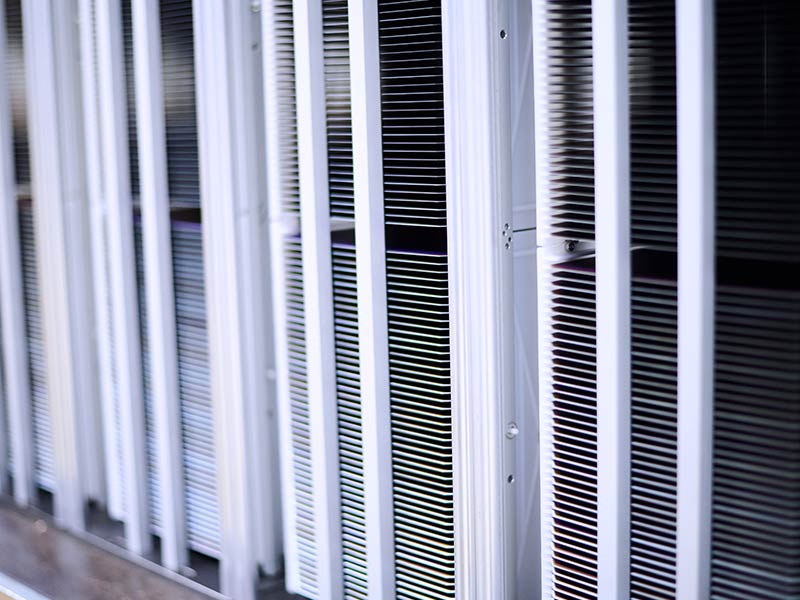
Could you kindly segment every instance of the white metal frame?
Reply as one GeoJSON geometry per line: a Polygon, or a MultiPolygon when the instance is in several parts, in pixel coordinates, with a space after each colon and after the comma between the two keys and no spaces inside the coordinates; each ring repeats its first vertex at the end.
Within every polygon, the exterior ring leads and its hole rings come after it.
{"type": "Polygon", "coordinates": [[[296,590],[300,588],[300,578],[296,554],[297,540],[295,499],[291,483],[293,479],[291,461],[286,458],[292,456],[291,432],[289,425],[291,412],[289,394],[287,343],[285,258],[284,249],[285,237],[292,228],[296,229],[299,225],[289,222],[283,212],[283,201],[280,129],[286,126],[278,109],[281,93],[276,80],[279,64],[276,34],[278,22],[273,0],[264,0],[261,7],[261,24],[263,49],[264,119],[266,150],[267,187],[272,289],[272,318],[274,330],[274,342],[276,407],[279,418],[278,452],[280,456],[281,507],[283,547],[285,567],[285,581],[287,589],[296,590]]]}
{"type": "Polygon", "coordinates": [[[629,112],[627,45],[627,1],[594,0],[592,4],[594,119],[595,224],[597,377],[597,535],[598,595],[602,598],[625,598],[629,596],[630,510],[630,293],[631,285],[629,112]]]}
{"type": "Polygon", "coordinates": [[[79,0],[79,11],[84,138],[87,192],[89,205],[89,225],[91,241],[95,334],[100,407],[103,435],[107,510],[112,517],[122,519],[122,498],[119,485],[115,482],[119,476],[119,467],[112,458],[116,456],[115,416],[113,378],[112,371],[113,349],[111,341],[110,316],[108,302],[109,285],[106,270],[107,253],[105,235],[105,206],[102,177],[97,94],[97,80],[95,72],[96,48],[94,31],[93,0],[79,0]]]}
{"type": "Polygon", "coordinates": [[[365,513],[367,556],[367,586],[370,597],[390,599],[395,596],[392,464],[386,276],[380,77],[377,0],[348,0],[350,63],[357,286],[358,290],[359,337],[365,513]]]}
{"type": "Polygon", "coordinates": [[[294,3],[295,56],[299,147],[302,254],[305,288],[306,343],[311,442],[317,548],[317,569],[320,598],[341,598],[343,591],[340,531],[339,465],[332,280],[325,97],[323,51],[322,7],[319,0],[300,0],[294,3]]]}
{"type": "Polygon", "coordinates": [[[168,186],[159,4],[157,0],[140,0],[132,3],[132,14],[140,194],[149,346],[159,488],[161,496],[161,563],[169,569],[176,570],[189,563],[186,532],[182,438],[178,376],[177,343],[169,195],[168,186]]]}
{"type": "Polygon", "coordinates": [[[710,591],[713,424],[715,238],[715,90],[713,0],[676,0],[677,38],[678,192],[678,502],[677,525],[677,596],[688,600],[708,598],[710,591]]]}
{"type": "Polygon", "coordinates": [[[553,381],[552,377],[550,325],[552,318],[552,289],[551,276],[553,263],[564,256],[563,246],[553,240],[550,213],[547,209],[550,196],[549,183],[550,163],[549,146],[550,112],[548,94],[547,0],[532,0],[534,93],[535,166],[537,247],[537,282],[539,381],[539,420],[540,506],[540,553],[541,597],[546,600],[553,597],[552,543],[553,531],[550,515],[553,508],[553,467],[552,404],[550,400],[553,381]]]}
{"type": "MultiPolygon", "coordinates": [[[[14,461],[14,496],[17,503],[24,506],[30,503],[34,493],[33,472],[34,468],[33,437],[30,385],[21,264],[17,198],[13,157],[13,131],[5,68],[0,73],[0,317],[2,321],[2,337],[8,429],[10,439],[5,441],[13,449],[14,461]]],[[[0,65],[6,65],[7,43],[4,0],[0,0],[0,65]]],[[[4,481],[6,471],[4,467],[2,477],[4,481]]],[[[5,453],[5,448],[0,447],[0,452],[5,453]]]]}
{"type": "Polygon", "coordinates": [[[78,63],[77,4],[72,0],[53,2],[25,0],[23,4],[23,25],[26,39],[25,50],[29,106],[30,139],[33,179],[34,214],[47,369],[47,386],[52,424],[56,482],[55,499],[55,516],[60,525],[70,530],[82,530],[85,524],[84,503],[86,484],[80,467],[87,468],[85,451],[90,442],[83,428],[82,403],[91,397],[92,351],[86,331],[90,331],[90,291],[85,278],[88,271],[88,244],[86,235],[85,194],[78,63]]]}
{"type": "Polygon", "coordinates": [[[127,548],[135,554],[147,554],[152,546],[150,533],[145,425],[138,302],[136,282],[133,219],[129,164],[121,9],[118,2],[96,2],[95,9],[97,33],[98,83],[101,131],[101,155],[107,214],[108,246],[111,281],[112,316],[115,339],[115,360],[118,388],[123,455],[126,507],[124,524],[127,548]]]}
{"type": "Polygon", "coordinates": [[[260,73],[253,48],[258,29],[248,2],[213,3],[196,0],[193,7],[194,18],[203,235],[210,358],[222,543],[220,574],[222,592],[234,598],[255,598],[259,557],[266,572],[277,573],[279,558],[277,529],[270,517],[278,509],[272,474],[274,456],[264,455],[275,426],[270,418],[272,398],[267,381],[269,334],[265,319],[269,311],[265,283],[267,259],[264,255],[266,200],[259,186],[263,157],[260,134],[260,73]],[[258,543],[266,536],[270,544],[258,543]]]}
{"type": "Polygon", "coordinates": [[[515,439],[517,434],[513,372],[513,264],[509,63],[510,47],[507,3],[501,0],[474,0],[467,11],[461,1],[443,1],[443,29],[448,230],[453,420],[454,490],[456,546],[456,585],[458,598],[515,597],[516,541],[515,439]]]}

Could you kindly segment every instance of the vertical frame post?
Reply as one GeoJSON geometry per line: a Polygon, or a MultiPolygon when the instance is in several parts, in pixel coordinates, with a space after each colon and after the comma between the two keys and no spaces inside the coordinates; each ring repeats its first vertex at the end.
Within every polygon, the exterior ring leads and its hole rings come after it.
{"type": "Polygon", "coordinates": [[[283,210],[288,161],[283,148],[286,139],[294,138],[295,112],[294,99],[287,99],[288,92],[294,93],[294,56],[289,59],[282,46],[289,45],[291,28],[281,11],[291,13],[292,7],[290,1],[270,0],[262,3],[261,22],[263,49],[263,72],[267,186],[274,339],[276,410],[280,416],[278,442],[272,449],[280,456],[281,504],[278,527],[282,527],[286,587],[290,590],[300,589],[299,561],[296,555],[297,543],[297,530],[295,496],[292,487],[292,449],[290,425],[290,382],[288,361],[287,291],[284,244],[290,228],[297,229],[297,223],[290,224],[283,210]],[[292,81],[291,90],[287,89],[287,81],[292,81]]]}
{"type": "Polygon", "coordinates": [[[142,244],[144,255],[145,279],[154,415],[158,477],[161,496],[161,562],[173,571],[188,563],[184,498],[180,404],[178,378],[177,343],[168,182],[163,88],[161,65],[161,42],[159,4],[157,0],[141,0],[132,3],[132,13],[136,104],[142,226],[142,244]]]}
{"type": "Polygon", "coordinates": [[[213,3],[197,0],[193,4],[198,92],[198,119],[203,235],[209,339],[222,542],[221,585],[224,595],[246,599],[255,597],[259,558],[266,572],[277,573],[279,558],[278,537],[274,521],[269,518],[279,508],[274,502],[276,490],[269,489],[275,456],[265,455],[275,425],[269,417],[272,399],[267,382],[269,333],[266,317],[269,313],[265,283],[267,259],[264,255],[266,201],[260,175],[263,157],[257,22],[248,2],[213,3]]]}
{"type": "Polygon", "coordinates": [[[377,0],[348,0],[350,59],[356,254],[358,293],[360,372],[361,381],[367,558],[367,587],[371,598],[394,598],[394,524],[392,506],[392,465],[386,276],[380,77],[380,61],[377,6],[377,0]]]}
{"type": "Polygon", "coordinates": [[[115,337],[115,359],[118,387],[122,437],[124,482],[126,499],[125,532],[127,548],[135,554],[147,554],[151,548],[148,497],[145,427],[138,302],[136,287],[133,229],[133,212],[130,181],[124,76],[121,10],[119,2],[101,2],[95,3],[97,35],[98,80],[101,133],[101,152],[105,198],[107,206],[108,247],[111,281],[112,314],[115,337]]]}
{"type": "Polygon", "coordinates": [[[47,388],[52,424],[56,484],[55,515],[61,526],[74,531],[83,530],[85,523],[84,504],[85,490],[82,460],[87,442],[81,429],[81,404],[90,394],[91,352],[85,332],[89,330],[89,292],[85,280],[88,254],[85,232],[85,190],[82,160],[81,111],[78,66],[77,5],[74,1],[54,2],[25,0],[23,4],[23,26],[26,40],[25,52],[29,102],[35,228],[38,245],[38,259],[47,370],[47,388]]]}
{"type": "Polygon", "coordinates": [[[340,531],[338,441],[331,257],[325,93],[324,82],[322,8],[320,0],[300,0],[294,4],[295,52],[299,151],[302,259],[305,282],[306,348],[308,365],[308,394],[310,405],[310,419],[314,506],[317,546],[317,569],[320,598],[340,598],[343,592],[340,531]]]}
{"type": "Polygon", "coordinates": [[[475,0],[468,10],[456,0],[443,1],[443,23],[448,233],[451,323],[454,473],[457,596],[465,598],[515,597],[516,527],[514,521],[516,501],[515,442],[517,431],[514,401],[513,367],[512,208],[511,201],[508,8],[503,0],[475,0]]]}
{"type": "Polygon", "coordinates": [[[710,590],[713,416],[715,253],[715,91],[713,2],[709,0],[676,0],[677,39],[678,191],[678,504],[677,527],[677,596],[688,600],[707,598],[710,590]]]}
{"type": "Polygon", "coordinates": [[[122,513],[122,500],[120,487],[117,483],[119,469],[113,458],[116,452],[114,393],[111,361],[113,352],[108,304],[108,279],[106,269],[107,254],[105,238],[105,209],[101,163],[97,93],[95,32],[93,10],[93,0],[79,0],[79,13],[81,58],[81,76],[83,100],[83,115],[86,176],[92,261],[92,289],[94,293],[94,315],[100,409],[102,424],[105,464],[105,478],[108,512],[116,516],[122,513]]]}
{"type": "MultiPolygon", "coordinates": [[[[26,337],[17,200],[13,158],[13,137],[10,101],[8,94],[7,69],[0,70],[0,318],[2,322],[2,346],[3,352],[8,425],[10,436],[8,442],[13,449],[14,461],[14,496],[17,503],[24,506],[30,503],[34,493],[33,471],[34,465],[30,381],[26,337]]],[[[0,65],[6,65],[7,44],[4,0],[0,0],[0,65]]]]}
{"type": "Polygon", "coordinates": [[[598,592],[601,598],[627,598],[629,585],[630,455],[630,305],[631,271],[630,238],[630,174],[627,36],[627,1],[594,0],[592,4],[594,113],[596,249],[597,385],[598,592]]]}

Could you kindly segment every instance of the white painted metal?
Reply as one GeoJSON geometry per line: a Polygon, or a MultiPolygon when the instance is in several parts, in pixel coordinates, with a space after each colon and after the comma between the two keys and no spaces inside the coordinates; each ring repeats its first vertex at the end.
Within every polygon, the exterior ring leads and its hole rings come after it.
{"type": "Polygon", "coordinates": [[[89,224],[92,254],[92,274],[94,297],[94,314],[100,408],[103,436],[107,501],[107,509],[112,517],[122,519],[122,496],[120,492],[119,468],[115,461],[117,445],[115,418],[115,398],[113,384],[113,349],[109,305],[109,284],[107,274],[107,256],[105,224],[105,205],[100,150],[100,133],[98,117],[95,32],[93,8],[95,0],[79,0],[79,15],[81,55],[81,74],[83,98],[83,113],[86,178],[89,207],[89,224]]]}
{"type": "Polygon", "coordinates": [[[66,194],[65,229],[68,236],[67,258],[69,283],[73,286],[70,309],[75,334],[72,343],[76,390],[75,398],[78,422],[80,472],[85,500],[91,499],[103,502],[104,496],[105,478],[103,462],[102,421],[100,412],[98,379],[96,373],[96,352],[92,337],[84,333],[93,330],[94,301],[91,285],[91,251],[88,228],[88,208],[83,137],[83,111],[80,63],[79,14],[77,0],[53,4],[54,31],[56,44],[56,60],[65,62],[56,66],[59,76],[65,78],[57,84],[63,99],[60,106],[65,147],[59,150],[67,155],[61,159],[65,167],[64,190],[66,194]]]}
{"type": "MultiPolygon", "coordinates": [[[[514,388],[516,399],[516,424],[519,432],[516,438],[516,530],[517,546],[515,570],[517,598],[538,598],[541,590],[540,555],[540,498],[538,370],[536,247],[536,229],[514,231],[513,251],[514,343],[514,388]]],[[[529,154],[527,158],[529,164],[532,158],[529,154]]]]}
{"type": "Polygon", "coordinates": [[[295,142],[294,68],[293,51],[291,56],[283,50],[288,47],[293,48],[292,24],[286,22],[286,16],[292,13],[291,1],[271,0],[261,3],[262,21],[263,67],[267,186],[270,245],[276,393],[279,428],[278,446],[273,449],[280,454],[280,466],[283,546],[285,561],[285,581],[288,589],[296,591],[300,587],[295,496],[293,492],[290,382],[288,360],[287,285],[285,240],[298,225],[289,223],[297,219],[284,213],[287,190],[292,185],[297,166],[284,145],[295,142]],[[287,97],[290,90],[293,97],[287,97]]]}
{"type": "Polygon", "coordinates": [[[278,537],[270,516],[278,509],[274,501],[276,490],[270,489],[273,456],[267,455],[274,425],[270,418],[272,400],[267,381],[269,332],[264,320],[269,311],[264,278],[267,274],[264,247],[266,200],[259,186],[263,157],[259,89],[261,84],[257,58],[257,24],[247,2],[215,3],[194,2],[194,15],[200,155],[201,195],[209,341],[222,541],[220,585],[224,594],[237,598],[254,598],[258,573],[259,537],[267,536],[270,545],[262,558],[265,569],[276,574],[279,560],[278,537]]]}
{"type": "Polygon", "coordinates": [[[125,536],[128,549],[137,554],[146,554],[151,549],[145,440],[145,423],[138,309],[136,287],[133,230],[133,211],[129,173],[128,138],[120,5],[116,2],[96,2],[95,9],[97,33],[98,81],[101,133],[101,154],[107,213],[108,249],[111,280],[112,318],[115,343],[114,357],[117,377],[123,454],[123,482],[126,502],[125,511],[125,536]]]}
{"type": "MultiPolygon", "coordinates": [[[[6,416],[8,423],[9,439],[5,441],[12,449],[13,458],[14,497],[17,503],[24,506],[30,503],[34,492],[33,473],[34,465],[30,383],[25,325],[17,201],[13,159],[12,125],[6,77],[7,73],[5,67],[0,73],[0,318],[2,322],[2,355],[4,363],[6,416]]],[[[5,14],[5,2],[0,0],[0,65],[5,65],[7,48],[5,14]]]]}
{"type": "Polygon", "coordinates": [[[370,597],[391,599],[395,595],[392,493],[391,422],[389,392],[389,373],[384,210],[380,96],[380,73],[377,4],[376,0],[349,0],[348,4],[349,22],[353,164],[359,340],[363,454],[367,568],[366,579],[370,597]]]}
{"type": "Polygon", "coordinates": [[[625,598],[629,596],[630,484],[630,292],[631,280],[630,227],[630,171],[627,43],[627,1],[594,0],[592,4],[594,113],[596,249],[597,413],[597,457],[598,593],[601,598],[625,598]]]}
{"type": "Polygon", "coordinates": [[[511,172],[510,166],[509,53],[507,2],[496,0],[475,0],[467,11],[462,2],[443,1],[443,31],[449,272],[450,278],[451,361],[453,410],[454,495],[456,544],[456,589],[458,598],[515,597],[516,511],[516,435],[505,435],[516,426],[513,374],[513,314],[511,172]]]}
{"type": "Polygon", "coordinates": [[[161,37],[159,6],[158,0],[143,0],[132,3],[137,133],[140,185],[140,199],[144,256],[151,380],[156,438],[156,450],[161,512],[161,561],[168,569],[177,570],[188,562],[185,516],[180,412],[171,229],[169,200],[162,72],[161,37]]]}
{"type": "Polygon", "coordinates": [[[549,151],[549,113],[547,99],[547,35],[546,0],[532,0],[534,115],[535,142],[534,146],[537,242],[537,292],[539,379],[538,383],[539,409],[540,518],[540,557],[541,599],[552,598],[553,582],[551,564],[552,528],[548,518],[553,503],[552,468],[553,442],[551,429],[552,419],[552,406],[546,399],[553,381],[549,366],[545,361],[552,351],[548,328],[552,317],[549,255],[550,217],[546,200],[549,196],[549,182],[547,176],[550,168],[549,151]]]}
{"type": "Polygon", "coordinates": [[[527,2],[509,2],[510,83],[509,116],[510,122],[512,201],[514,326],[514,382],[516,421],[519,432],[516,443],[516,528],[517,546],[515,572],[517,598],[537,598],[541,592],[540,499],[537,304],[536,209],[534,146],[533,25],[531,4],[527,2]]]}
{"type": "Polygon", "coordinates": [[[321,2],[313,0],[302,0],[294,4],[295,49],[299,148],[302,261],[305,281],[306,346],[308,370],[308,393],[310,408],[311,454],[314,502],[318,597],[336,599],[342,596],[338,462],[335,357],[333,329],[332,271],[331,258],[325,99],[322,39],[322,17],[321,2]]]}
{"type": "Polygon", "coordinates": [[[82,155],[81,114],[78,70],[77,5],[74,1],[54,2],[27,0],[23,4],[23,20],[30,123],[30,138],[33,180],[34,211],[47,369],[48,396],[52,423],[56,480],[55,501],[55,517],[64,528],[78,531],[84,528],[84,483],[81,473],[81,464],[87,441],[81,429],[81,403],[90,393],[88,380],[91,375],[91,350],[86,332],[91,330],[88,315],[89,288],[85,280],[88,263],[82,155]]]}
{"type": "Polygon", "coordinates": [[[509,62],[510,76],[510,99],[509,103],[510,119],[513,225],[514,230],[532,229],[536,227],[536,208],[534,154],[534,136],[533,37],[532,8],[530,2],[509,2],[508,37],[510,48],[509,62]]]}
{"type": "Polygon", "coordinates": [[[710,592],[711,537],[711,483],[713,444],[713,400],[715,244],[715,189],[714,32],[713,17],[714,3],[710,0],[678,0],[676,7],[677,39],[678,193],[678,472],[677,597],[689,600],[707,598],[710,592]]]}

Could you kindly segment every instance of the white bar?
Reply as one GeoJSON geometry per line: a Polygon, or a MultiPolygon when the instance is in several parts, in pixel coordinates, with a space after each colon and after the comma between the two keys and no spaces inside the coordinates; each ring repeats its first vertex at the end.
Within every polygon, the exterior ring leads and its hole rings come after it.
{"type": "Polygon", "coordinates": [[[269,489],[272,456],[262,454],[268,451],[272,429],[267,374],[268,329],[265,320],[269,310],[265,289],[266,263],[263,215],[267,201],[259,184],[263,158],[259,68],[253,50],[258,23],[247,2],[214,3],[195,1],[194,15],[203,234],[209,340],[222,543],[220,579],[223,594],[242,599],[255,598],[259,557],[266,571],[277,572],[279,556],[277,532],[270,517],[279,507],[273,502],[278,490],[269,489]]]}
{"type": "Polygon", "coordinates": [[[105,196],[107,205],[108,246],[111,281],[112,314],[115,339],[115,357],[122,438],[123,467],[126,504],[125,535],[128,549],[135,554],[147,554],[151,548],[148,496],[149,489],[147,471],[143,390],[138,304],[135,270],[135,256],[133,234],[133,210],[130,184],[121,15],[119,2],[95,2],[98,52],[99,94],[101,132],[101,153],[105,196]]]}
{"type": "Polygon", "coordinates": [[[321,599],[339,599],[343,592],[340,529],[339,484],[339,464],[333,312],[326,121],[322,26],[322,6],[318,0],[298,0],[294,4],[295,51],[300,179],[302,258],[304,277],[308,394],[310,409],[311,453],[317,558],[317,583],[321,599]]]}
{"type": "Polygon", "coordinates": [[[361,404],[367,568],[366,578],[369,597],[390,599],[395,595],[394,560],[394,523],[392,507],[392,463],[386,280],[386,256],[384,214],[380,70],[377,0],[348,0],[355,222],[361,404]]]}
{"type": "Polygon", "coordinates": [[[149,349],[151,360],[151,379],[161,513],[161,562],[167,569],[176,570],[188,563],[184,499],[181,416],[178,378],[177,345],[169,196],[168,185],[159,4],[157,0],[139,0],[132,3],[133,44],[140,185],[140,198],[148,326],[149,349]]]}
{"type": "Polygon", "coordinates": [[[276,1],[271,0],[262,3],[263,72],[268,210],[270,227],[270,248],[276,394],[279,430],[278,445],[272,448],[279,454],[281,500],[282,510],[275,515],[280,519],[278,527],[282,527],[286,587],[290,590],[300,590],[299,561],[297,555],[296,507],[293,486],[293,461],[292,457],[290,387],[287,351],[288,345],[287,322],[284,240],[286,235],[283,210],[285,184],[288,174],[284,172],[285,158],[282,151],[282,142],[293,135],[291,117],[281,111],[286,92],[281,86],[281,77],[288,77],[284,64],[289,62],[286,56],[281,54],[278,30],[280,25],[285,25],[276,10],[276,1]]]}
{"type": "MultiPolygon", "coordinates": [[[[13,448],[14,460],[14,496],[17,503],[24,506],[30,503],[34,493],[33,471],[34,465],[30,383],[22,279],[17,200],[13,154],[13,131],[6,68],[0,74],[0,317],[2,321],[2,351],[4,363],[6,402],[10,439],[6,441],[13,448]]],[[[6,65],[7,43],[4,0],[0,0],[0,65],[6,65]]],[[[5,479],[5,468],[1,477],[5,479]]]]}
{"type": "MultiPolygon", "coordinates": [[[[553,259],[551,253],[555,246],[551,230],[550,174],[551,170],[550,147],[549,67],[548,30],[548,0],[532,0],[532,41],[534,109],[534,156],[536,206],[537,314],[538,384],[539,466],[540,562],[539,566],[541,585],[540,598],[547,600],[552,598],[554,585],[553,576],[553,481],[552,380],[552,265],[553,259]]],[[[563,252],[563,241],[559,249],[563,252]]]]}
{"type": "Polygon", "coordinates": [[[23,17],[33,180],[34,215],[47,370],[47,388],[52,426],[55,469],[55,517],[63,528],[78,531],[84,528],[84,490],[81,472],[81,460],[85,441],[81,435],[80,401],[86,390],[78,362],[81,349],[78,339],[90,330],[87,322],[83,322],[80,303],[88,292],[76,268],[85,240],[81,213],[83,204],[81,123],[79,97],[77,93],[78,44],[73,29],[78,6],[71,0],[51,4],[42,0],[24,0],[23,17]]]}
{"type": "Polygon", "coordinates": [[[711,536],[711,493],[713,437],[714,307],[715,266],[715,94],[713,2],[709,0],[676,0],[677,39],[678,193],[678,499],[677,526],[677,597],[688,600],[708,598],[710,593],[711,536]]]}
{"type": "Polygon", "coordinates": [[[53,3],[53,19],[56,49],[57,88],[61,98],[59,105],[62,133],[62,181],[64,195],[64,225],[66,236],[66,255],[68,282],[71,287],[69,308],[74,334],[71,347],[75,382],[76,430],[69,424],[64,435],[78,435],[79,472],[84,499],[102,500],[104,483],[102,440],[95,348],[92,337],[84,332],[92,331],[93,299],[91,288],[91,251],[88,232],[88,214],[83,137],[79,31],[77,26],[78,5],[76,0],[53,3]]]}
{"type": "Polygon", "coordinates": [[[93,0],[79,0],[79,11],[83,105],[84,138],[92,261],[92,274],[95,312],[94,316],[100,408],[102,419],[103,445],[105,464],[105,476],[108,512],[115,518],[122,519],[122,498],[119,479],[119,468],[115,460],[117,455],[115,405],[112,368],[113,350],[108,301],[108,279],[106,271],[107,252],[105,238],[105,206],[102,187],[96,75],[95,64],[96,51],[93,16],[93,0]]]}
{"type": "Polygon", "coordinates": [[[507,439],[506,431],[517,423],[514,404],[512,235],[509,54],[507,3],[498,0],[442,1],[444,68],[450,317],[456,555],[456,593],[460,599],[515,598],[516,534],[515,512],[516,503],[515,435],[507,439]]]}
{"type": "Polygon", "coordinates": [[[630,477],[630,290],[631,286],[629,116],[627,48],[627,1],[594,0],[592,4],[594,113],[596,261],[597,461],[598,597],[603,598],[627,598],[629,585],[630,519],[629,513],[630,477]]]}

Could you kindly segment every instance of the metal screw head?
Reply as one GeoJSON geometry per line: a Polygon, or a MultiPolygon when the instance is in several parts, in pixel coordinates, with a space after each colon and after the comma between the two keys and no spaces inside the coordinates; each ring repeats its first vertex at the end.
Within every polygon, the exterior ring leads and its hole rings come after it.
{"type": "Polygon", "coordinates": [[[507,424],[506,430],[506,434],[505,434],[508,439],[513,439],[519,434],[519,429],[516,423],[512,421],[507,424]]]}
{"type": "Polygon", "coordinates": [[[573,240],[567,240],[564,244],[565,250],[570,253],[575,251],[577,247],[578,243],[577,241],[573,240]]]}

